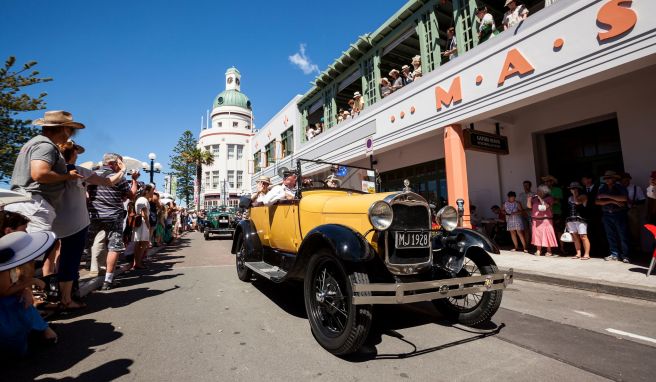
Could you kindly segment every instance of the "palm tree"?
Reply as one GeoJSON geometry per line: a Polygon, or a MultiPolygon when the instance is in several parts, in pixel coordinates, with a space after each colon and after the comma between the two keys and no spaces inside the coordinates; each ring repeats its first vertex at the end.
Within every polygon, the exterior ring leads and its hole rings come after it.
{"type": "MultiPolygon", "coordinates": [[[[195,166],[196,180],[195,179],[197,189],[199,193],[201,189],[202,165],[212,165],[214,162],[214,156],[210,151],[204,150],[201,148],[194,148],[182,153],[184,161],[195,166]]],[[[197,208],[200,206],[196,206],[197,208]]]]}

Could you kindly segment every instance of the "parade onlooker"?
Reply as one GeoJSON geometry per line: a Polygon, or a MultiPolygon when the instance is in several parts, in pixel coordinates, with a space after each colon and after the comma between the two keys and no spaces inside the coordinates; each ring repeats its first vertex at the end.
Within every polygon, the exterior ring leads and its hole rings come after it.
{"type": "Polygon", "coordinates": [[[457,43],[455,35],[455,28],[450,26],[447,30],[447,39],[445,51],[441,53],[443,57],[448,57],[449,61],[453,60],[457,55],[458,51],[457,47],[457,43]]]}
{"type": "Polygon", "coordinates": [[[150,233],[149,248],[153,247],[155,241],[154,232],[156,228],[158,217],[157,215],[159,203],[159,193],[153,192],[151,197],[149,199],[149,221],[150,233]]]}
{"type": "MultiPolygon", "coordinates": [[[[157,221],[155,231],[155,240],[157,247],[162,246],[165,234],[166,218],[166,213],[167,207],[161,204],[157,204],[157,221]]],[[[200,223],[200,217],[199,219],[199,225],[200,223]]]]}
{"type": "Polygon", "coordinates": [[[652,171],[650,177],[650,183],[646,190],[647,202],[647,223],[656,225],[656,171],[652,171]]]}
{"type": "MultiPolygon", "coordinates": [[[[533,197],[535,194],[532,190],[532,182],[528,180],[524,180],[522,185],[523,191],[519,194],[517,199],[521,203],[523,207],[528,205],[528,199],[533,197]]],[[[525,241],[528,242],[530,241],[531,233],[531,225],[530,211],[524,210],[522,217],[524,224],[525,229],[524,231],[525,241]]]]}
{"type": "Polygon", "coordinates": [[[383,98],[387,96],[393,92],[392,87],[390,82],[386,77],[382,77],[384,78],[381,78],[381,82],[380,86],[381,96],[383,98]]]}
{"type": "Polygon", "coordinates": [[[403,65],[402,68],[401,77],[402,75],[403,84],[406,85],[413,82],[414,78],[411,72],[410,71],[410,67],[407,65],[403,65]]]}
{"type": "MultiPolygon", "coordinates": [[[[553,216],[553,226],[556,236],[559,237],[564,232],[565,226],[565,222],[562,211],[563,197],[563,191],[561,187],[557,185],[558,179],[551,175],[547,175],[541,178],[544,184],[548,186],[550,190],[550,195],[553,199],[553,204],[551,208],[553,216]]],[[[561,241],[561,252],[564,252],[563,244],[561,241]]]]}
{"type": "Polygon", "coordinates": [[[512,251],[518,251],[518,238],[522,245],[523,252],[529,253],[528,252],[524,234],[524,223],[522,217],[524,213],[522,206],[516,199],[516,192],[510,191],[507,195],[508,199],[504,204],[504,208],[506,220],[506,230],[510,233],[513,244],[513,248],[512,251]]]}
{"type": "Polygon", "coordinates": [[[365,102],[364,98],[359,92],[355,92],[353,100],[354,100],[354,112],[359,113],[365,108],[365,102]]]}
{"type": "Polygon", "coordinates": [[[613,171],[606,171],[603,177],[604,183],[600,187],[597,197],[596,204],[601,206],[602,212],[602,219],[606,233],[610,254],[604,260],[611,261],[621,260],[625,263],[629,263],[629,241],[627,225],[628,198],[626,189],[619,183],[620,177],[613,171]]]}
{"type": "Polygon", "coordinates": [[[419,55],[415,55],[417,56],[414,56],[411,63],[413,67],[413,72],[412,72],[414,80],[416,80],[422,76],[421,60],[421,56],[419,55]]]}
{"type": "MultiPolygon", "coordinates": [[[[134,198],[138,188],[137,180],[140,174],[134,170],[131,175],[131,185],[124,179],[113,186],[96,186],[92,185],[88,187],[88,199],[87,204],[91,222],[89,229],[89,240],[94,240],[99,231],[105,231],[108,252],[105,277],[102,289],[107,290],[112,288],[114,284],[114,272],[119,256],[125,249],[123,238],[123,226],[126,215],[124,204],[126,200],[134,198]]],[[[120,171],[118,160],[123,160],[120,155],[113,153],[106,153],[103,158],[103,165],[96,174],[105,177],[120,171]]],[[[93,252],[92,245],[92,257],[98,255],[93,252]]]]}
{"type": "Polygon", "coordinates": [[[572,235],[576,251],[576,255],[572,258],[577,259],[586,260],[590,259],[590,242],[588,238],[588,210],[586,206],[588,202],[588,197],[583,191],[583,186],[577,182],[571,182],[568,188],[572,195],[568,198],[569,216],[567,220],[567,229],[572,235]],[[583,257],[581,254],[581,247],[583,247],[583,257]]]}
{"type": "Polygon", "coordinates": [[[508,8],[508,11],[504,14],[503,21],[504,31],[517,25],[528,17],[529,12],[527,8],[522,4],[519,6],[515,0],[506,0],[504,7],[508,8]]]}
{"type": "Polygon", "coordinates": [[[537,188],[537,194],[527,200],[527,208],[531,209],[532,229],[532,243],[536,248],[535,256],[541,256],[542,247],[546,247],[546,256],[552,256],[551,248],[558,246],[552,222],[553,216],[552,208],[554,200],[549,194],[550,191],[548,185],[542,184],[537,188]]]}
{"type": "Polygon", "coordinates": [[[263,203],[264,198],[269,191],[269,188],[271,184],[270,178],[266,176],[260,176],[256,183],[257,191],[251,195],[251,200],[256,203],[263,203]]]}
{"type": "Polygon", "coordinates": [[[627,204],[628,210],[627,214],[628,222],[628,229],[630,238],[630,242],[635,250],[639,251],[640,245],[640,235],[641,229],[646,223],[647,206],[646,205],[647,200],[643,191],[642,188],[633,183],[630,173],[625,172],[621,176],[620,184],[627,190],[627,204]]]}
{"type": "MultiPolygon", "coordinates": [[[[47,111],[42,118],[35,120],[33,124],[41,127],[41,133],[28,141],[21,149],[15,163],[11,179],[11,190],[30,196],[33,202],[14,203],[8,206],[7,210],[19,213],[29,219],[28,232],[48,231],[52,230],[52,224],[61,205],[60,201],[63,193],[66,181],[77,179],[81,177],[75,170],[69,172],[57,144],[63,144],[79,130],[85,127],[82,123],[75,122],[71,113],[64,111],[47,111]]],[[[42,271],[45,279],[55,273],[55,249],[48,254],[44,262],[42,271]]]]}
{"type": "MultiPolygon", "coordinates": [[[[41,337],[45,342],[53,344],[57,342],[57,335],[48,325],[33,306],[32,285],[37,285],[41,288],[45,287],[44,283],[34,278],[34,260],[50,248],[54,242],[55,236],[51,231],[42,231],[29,233],[18,230],[5,234],[6,230],[12,231],[4,217],[5,211],[0,211],[3,216],[0,222],[0,355],[5,359],[25,355],[28,349],[28,337],[32,331],[41,332],[41,337]]],[[[23,218],[23,229],[27,228],[28,219],[23,218]]]]}
{"type": "Polygon", "coordinates": [[[122,161],[118,158],[117,163],[119,171],[108,177],[102,177],[88,169],[75,165],[78,155],[84,153],[85,149],[70,139],[64,144],[58,145],[69,169],[77,171],[83,178],[67,181],[61,198],[62,205],[52,225],[53,230],[61,242],[60,251],[57,262],[57,281],[59,282],[60,310],[73,310],[85,307],[83,303],[73,298],[73,287],[79,279],[79,266],[87,241],[87,234],[90,223],[89,214],[86,203],[87,194],[86,189],[87,184],[102,186],[113,186],[123,179],[126,169],[122,161]]]}
{"type": "Polygon", "coordinates": [[[495,24],[493,16],[490,14],[485,6],[481,6],[476,11],[476,17],[479,23],[478,38],[478,43],[480,44],[488,40],[498,33],[495,24]]]}
{"type": "Polygon", "coordinates": [[[392,86],[391,88],[392,92],[396,91],[404,86],[403,77],[400,76],[400,72],[396,69],[392,69],[389,73],[389,75],[391,78],[392,86]]]}
{"type": "Polygon", "coordinates": [[[146,269],[142,261],[145,253],[148,251],[150,240],[150,208],[149,199],[153,197],[154,188],[152,184],[146,184],[142,190],[140,195],[134,203],[136,215],[133,226],[132,239],[135,243],[135,249],[132,267],[135,269],[146,269]]]}

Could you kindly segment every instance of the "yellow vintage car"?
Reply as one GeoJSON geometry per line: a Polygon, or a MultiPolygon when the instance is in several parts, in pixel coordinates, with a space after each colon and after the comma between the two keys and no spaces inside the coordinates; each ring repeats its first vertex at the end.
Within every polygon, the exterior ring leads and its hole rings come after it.
{"type": "Polygon", "coordinates": [[[240,221],[233,237],[232,253],[236,254],[236,268],[239,279],[248,282],[256,275],[277,283],[293,280],[303,280],[305,305],[312,333],[321,346],[333,354],[342,355],[356,352],[366,340],[373,318],[373,304],[403,304],[430,300],[447,317],[465,325],[478,325],[490,319],[499,308],[503,290],[512,280],[512,270],[500,273],[488,252],[499,253],[498,248],[488,239],[475,231],[458,227],[459,213],[455,208],[446,205],[434,217],[440,227],[432,229],[431,206],[419,195],[410,191],[407,182],[405,191],[378,193],[378,175],[375,169],[342,165],[320,161],[298,160],[295,170],[282,169],[281,177],[289,174],[286,198],[265,204],[252,202],[250,197],[242,198],[240,208],[249,208],[249,218],[240,221]],[[311,172],[313,176],[302,176],[311,172]]]}

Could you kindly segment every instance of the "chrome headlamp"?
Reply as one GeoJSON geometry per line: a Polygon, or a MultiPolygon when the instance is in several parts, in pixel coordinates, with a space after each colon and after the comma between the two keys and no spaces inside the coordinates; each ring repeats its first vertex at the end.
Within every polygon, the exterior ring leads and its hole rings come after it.
{"type": "Polygon", "coordinates": [[[393,211],[390,205],[384,201],[377,201],[371,205],[368,212],[368,217],[371,224],[375,229],[380,231],[388,229],[391,225],[393,220],[393,211]]]}
{"type": "Polygon", "coordinates": [[[436,216],[438,224],[447,231],[451,231],[458,226],[458,212],[454,207],[450,206],[445,206],[438,211],[436,216]]]}

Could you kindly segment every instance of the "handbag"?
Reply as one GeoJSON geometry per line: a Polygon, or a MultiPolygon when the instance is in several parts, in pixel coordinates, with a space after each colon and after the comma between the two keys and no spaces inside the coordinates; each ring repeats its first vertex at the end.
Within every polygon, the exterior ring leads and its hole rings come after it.
{"type": "Polygon", "coordinates": [[[569,232],[565,231],[561,236],[560,238],[561,242],[566,242],[570,243],[574,241],[573,238],[572,234],[569,232]]]}

